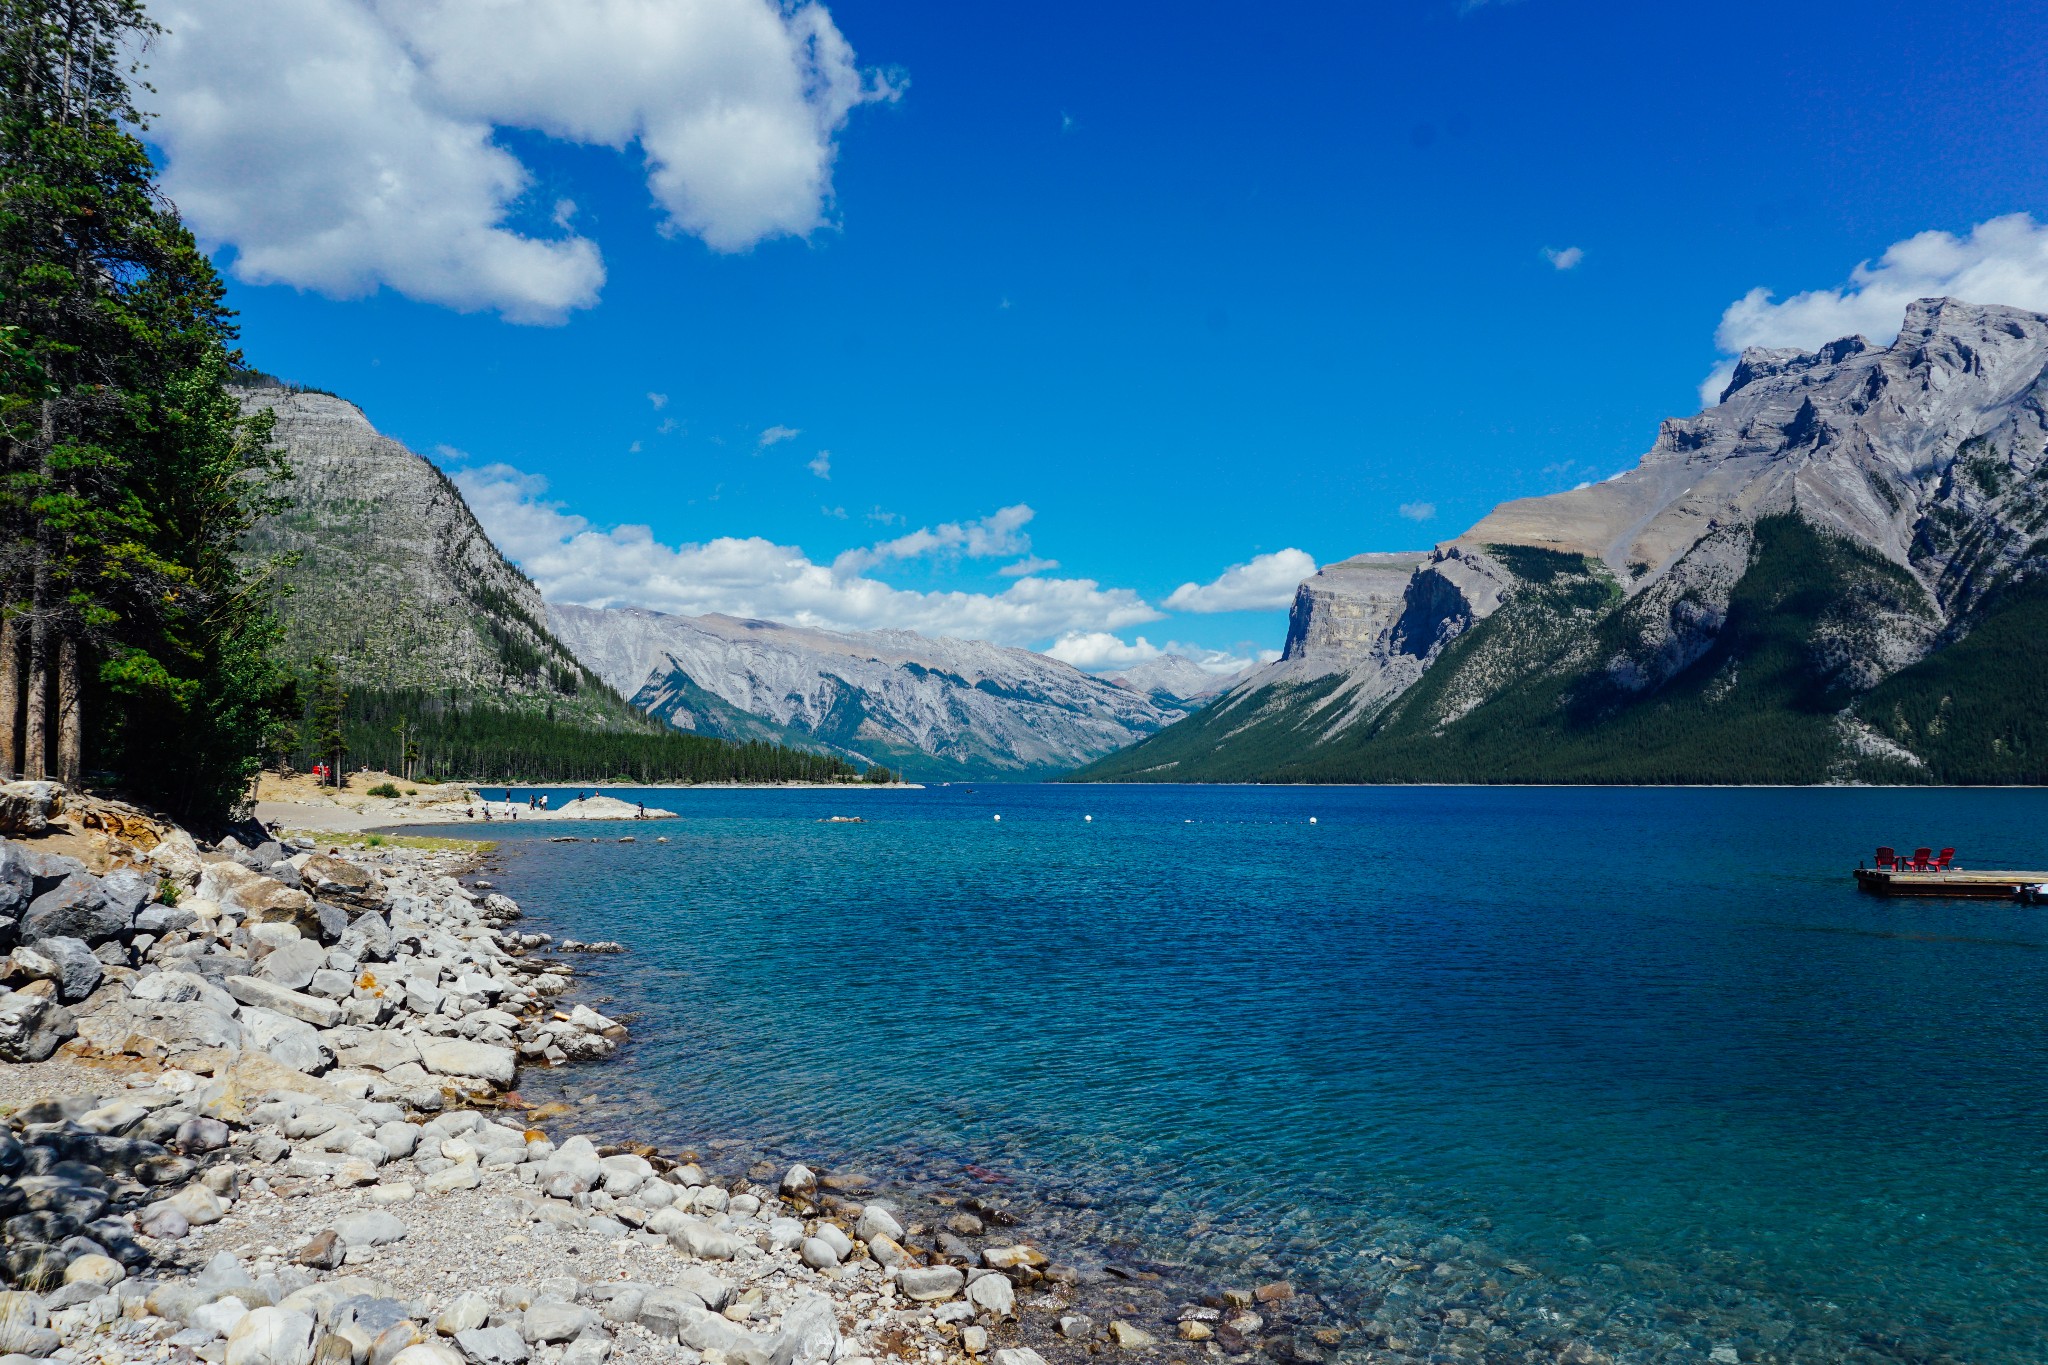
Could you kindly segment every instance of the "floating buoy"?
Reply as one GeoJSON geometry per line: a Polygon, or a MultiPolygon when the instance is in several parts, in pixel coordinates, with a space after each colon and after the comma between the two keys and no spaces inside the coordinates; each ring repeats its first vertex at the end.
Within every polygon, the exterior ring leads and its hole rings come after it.
{"type": "Polygon", "coordinates": [[[1092,814],[1088,815],[1084,815],[1084,822],[1088,822],[1092,823],[1092,814]]]}
{"type": "Polygon", "coordinates": [[[1308,823],[1312,825],[1317,824],[1317,817],[1309,817],[1308,823]]]}
{"type": "Polygon", "coordinates": [[[1002,816],[999,814],[997,814],[992,817],[994,821],[1000,822],[1002,816]]]}

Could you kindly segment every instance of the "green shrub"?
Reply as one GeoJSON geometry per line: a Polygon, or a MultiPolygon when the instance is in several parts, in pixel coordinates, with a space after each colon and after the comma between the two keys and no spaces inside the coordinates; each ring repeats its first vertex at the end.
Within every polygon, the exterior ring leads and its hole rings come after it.
{"type": "Polygon", "coordinates": [[[373,787],[368,790],[368,795],[386,798],[398,798],[401,794],[398,788],[390,782],[385,782],[373,787]]]}

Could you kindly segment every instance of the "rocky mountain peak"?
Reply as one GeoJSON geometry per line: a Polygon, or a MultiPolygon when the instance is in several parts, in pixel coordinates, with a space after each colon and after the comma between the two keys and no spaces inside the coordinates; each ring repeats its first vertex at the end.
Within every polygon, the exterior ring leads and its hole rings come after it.
{"type": "MultiPolygon", "coordinates": [[[[1596,485],[1503,503],[1461,536],[1428,554],[1362,556],[1327,567],[1299,587],[1283,660],[1252,675],[1178,732],[1284,732],[1307,750],[1405,724],[1418,736],[1444,733],[1515,687],[1562,688],[1587,719],[1592,697],[1612,716],[1705,668],[1726,668],[1702,704],[1734,694],[1759,619],[1800,611],[1801,646],[1766,663],[1813,696],[1859,696],[1970,635],[1986,612],[2018,610],[2048,575],[2048,315],[1939,297],[1911,303],[1890,346],[1846,336],[1812,351],[1756,348],[1744,351],[1718,405],[1661,423],[1655,443],[1634,467],[1596,485]],[[1411,688],[1457,647],[1455,661],[1419,702],[1411,688]]],[[[1203,739],[1165,737],[1141,752],[1197,755],[1203,739]]],[[[1908,739],[1902,713],[1880,719],[1895,749],[1908,739]]],[[[1841,725],[1872,753],[1869,726],[1843,712],[1841,725]]]]}
{"type": "Polygon", "coordinates": [[[648,712],[678,728],[735,739],[773,738],[903,769],[914,776],[980,776],[1070,769],[1144,737],[1185,714],[1185,709],[1030,651],[975,641],[927,637],[908,630],[832,631],[720,615],[676,616],[639,608],[603,609],[557,603],[547,608],[552,628],[588,667],[648,712]]]}

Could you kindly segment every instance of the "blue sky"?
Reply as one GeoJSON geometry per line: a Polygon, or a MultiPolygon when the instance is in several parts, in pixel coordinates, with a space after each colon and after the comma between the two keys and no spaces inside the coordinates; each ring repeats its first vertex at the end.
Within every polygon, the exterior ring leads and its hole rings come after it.
{"type": "MultiPolygon", "coordinates": [[[[2029,221],[1971,238],[1975,226],[2013,213],[2048,219],[2048,5],[1515,3],[1389,0],[1369,5],[831,3],[828,27],[852,47],[814,60],[858,84],[804,94],[830,190],[751,195],[747,173],[780,145],[667,135],[663,157],[715,189],[651,185],[642,154],[676,90],[763,57],[706,20],[641,62],[647,90],[620,123],[605,53],[468,74],[450,69],[474,0],[438,0],[439,32],[368,0],[310,0],[342,61],[412,61],[434,83],[426,114],[488,127],[498,166],[526,171],[486,237],[461,222],[466,171],[421,176],[400,222],[353,234],[350,137],[391,136],[339,105],[255,134],[200,118],[206,100],[278,65],[235,21],[243,0],[180,0],[162,13],[178,35],[156,58],[168,185],[229,270],[252,364],[357,400],[380,428],[464,474],[493,532],[555,595],[683,609],[734,606],[846,624],[952,628],[1066,651],[1093,666],[1172,640],[1236,656],[1280,644],[1289,574],[1364,551],[1423,547],[1454,536],[1502,499],[1563,489],[1632,465],[1664,416],[1696,411],[1726,310],[1751,291],[1825,291],[1788,309],[1760,299],[1720,337],[1815,344],[1842,318],[1876,331],[1900,294],[1952,282],[2048,308],[2048,245],[2029,221]],[[1222,589],[1174,595],[1251,563],[1222,589]]],[[[763,0],[673,0],[676,9],[779,22],[763,0]]],[[[545,21],[551,0],[517,0],[507,25],[545,21]]],[[[607,0],[655,24],[658,0],[607,0]]]]}

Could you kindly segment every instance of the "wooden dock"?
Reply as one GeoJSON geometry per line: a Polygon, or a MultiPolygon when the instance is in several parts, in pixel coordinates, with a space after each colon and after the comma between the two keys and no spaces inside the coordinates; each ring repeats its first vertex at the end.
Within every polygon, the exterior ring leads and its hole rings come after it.
{"type": "Polygon", "coordinates": [[[1859,888],[1864,892],[1884,896],[2019,899],[2021,889],[2048,884],[2048,871],[1990,871],[1954,869],[1946,871],[1881,870],[1858,868],[1854,874],[1859,888]]]}

